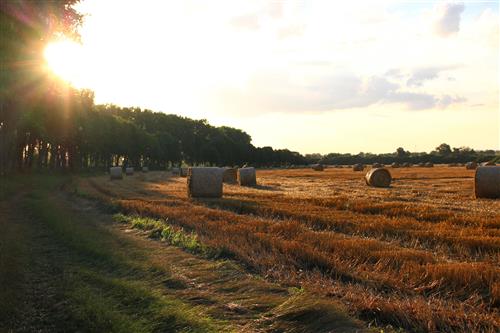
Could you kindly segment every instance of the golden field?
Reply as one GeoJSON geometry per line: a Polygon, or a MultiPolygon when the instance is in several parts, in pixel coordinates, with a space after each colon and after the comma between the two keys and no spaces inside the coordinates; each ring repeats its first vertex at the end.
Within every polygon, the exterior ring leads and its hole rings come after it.
{"type": "Polygon", "coordinates": [[[217,252],[218,256],[232,258],[243,264],[248,270],[272,281],[299,287],[344,303],[352,314],[368,322],[387,324],[413,331],[444,331],[495,332],[500,329],[500,200],[474,199],[474,172],[463,167],[437,166],[433,168],[389,168],[393,178],[391,188],[373,188],[366,185],[363,177],[366,172],[355,172],[348,168],[328,168],[321,172],[305,169],[257,170],[257,186],[251,187],[224,184],[224,194],[222,199],[188,199],[185,178],[172,176],[169,172],[152,172],[125,177],[122,181],[110,181],[108,175],[80,178],[78,189],[88,195],[114,205],[125,213],[164,219],[168,224],[196,234],[201,243],[217,252]]]}

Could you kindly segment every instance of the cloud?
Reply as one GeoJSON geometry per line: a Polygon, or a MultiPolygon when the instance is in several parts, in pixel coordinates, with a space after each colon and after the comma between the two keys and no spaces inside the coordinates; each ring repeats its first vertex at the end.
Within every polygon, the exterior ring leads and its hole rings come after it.
{"type": "Polygon", "coordinates": [[[445,108],[452,104],[456,104],[466,102],[466,99],[463,97],[458,96],[454,96],[444,95],[437,101],[437,106],[441,108],[445,108]]]}
{"type": "Polygon", "coordinates": [[[292,76],[286,73],[278,72],[271,73],[267,72],[254,76],[245,90],[226,90],[219,96],[221,100],[233,104],[244,113],[249,112],[253,113],[280,112],[320,112],[358,108],[363,108],[378,104],[402,104],[409,110],[421,110],[437,108],[445,108],[453,104],[461,103],[465,101],[463,97],[444,95],[440,96],[422,92],[407,91],[399,84],[380,76],[362,77],[349,73],[335,74],[320,78],[303,78],[298,81],[294,81],[292,76]]]}
{"type": "Polygon", "coordinates": [[[453,34],[458,33],[460,29],[460,25],[461,15],[465,9],[464,3],[453,3],[443,3],[439,4],[436,8],[436,17],[434,23],[434,32],[441,37],[447,37],[453,34]]]}
{"type": "Polygon", "coordinates": [[[432,80],[438,78],[440,72],[457,68],[460,66],[453,65],[451,66],[444,66],[426,67],[415,69],[408,80],[406,81],[407,86],[413,87],[417,87],[422,86],[425,81],[432,80]]]}

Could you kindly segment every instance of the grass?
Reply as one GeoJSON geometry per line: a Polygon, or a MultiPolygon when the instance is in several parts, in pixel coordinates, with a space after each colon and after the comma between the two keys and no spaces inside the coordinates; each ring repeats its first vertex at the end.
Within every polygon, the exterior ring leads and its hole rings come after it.
{"type": "MultiPolygon", "coordinates": [[[[216,320],[203,313],[202,309],[162,293],[151,284],[151,267],[145,267],[136,261],[146,256],[142,251],[117,239],[108,230],[97,225],[95,221],[84,220],[51,192],[62,185],[61,179],[54,177],[32,178],[33,189],[24,196],[20,204],[26,220],[19,224],[23,228],[32,229],[26,233],[13,232],[7,236],[18,244],[34,244],[36,251],[22,252],[8,248],[4,258],[16,258],[24,262],[42,261],[50,266],[46,272],[49,292],[40,298],[51,298],[54,303],[64,305],[64,311],[59,312],[54,308],[46,310],[51,316],[45,322],[32,322],[31,330],[104,332],[152,332],[165,331],[188,332],[217,332],[230,330],[223,321],[216,320]],[[122,253],[124,246],[130,251],[122,253]]],[[[2,274],[5,290],[17,290],[20,297],[26,299],[28,295],[22,295],[24,285],[16,285],[16,276],[30,278],[35,272],[26,271],[27,267],[6,262],[2,267],[9,267],[12,272],[8,275],[2,274]]],[[[3,310],[12,306],[10,301],[2,298],[1,305],[3,310]]],[[[29,309],[19,309],[19,313],[26,310],[29,315],[29,309]]],[[[2,232],[2,243],[7,240],[2,232]]],[[[24,314],[17,314],[22,318],[24,314]]]]}
{"type": "Polygon", "coordinates": [[[121,213],[118,213],[112,216],[116,222],[130,224],[131,227],[148,232],[149,237],[159,239],[168,243],[169,244],[182,248],[192,253],[207,255],[211,255],[205,245],[200,243],[195,233],[187,233],[178,227],[168,225],[165,221],[146,217],[134,216],[127,216],[121,213]]]}
{"type": "Polygon", "coordinates": [[[298,286],[304,286],[320,295],[339,299],[348,305],[350,311],[365,320],[420,332],[439,331],[496,332],[500,326],[499,314],[500,254],[500,202],[492,200],[474,200],[472,196],[472,172],[463,168],[436,167],[431,169],[417,168],[391,170],[395,182],[390,189],[367,188],[359,174],[347,169],[328,169],[322,173],[306,170],[268,170],[258,172],[260,187],[253,188],[225,185],[223,199],[188,200],[182,179],[170,178],[164,173],[151,173],[144,179],[130,179],[109,184],[103,177],[79,184],[90,195],[117,206],[124,212],[164,221],[189,235],[194,233],[201,244],[234,258],[265,277],[298,286]]]}

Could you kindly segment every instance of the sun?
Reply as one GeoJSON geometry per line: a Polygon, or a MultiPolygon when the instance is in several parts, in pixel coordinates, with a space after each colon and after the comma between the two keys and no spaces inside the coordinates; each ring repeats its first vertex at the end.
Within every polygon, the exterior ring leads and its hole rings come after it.
{"type": "Polygon", "coordinates": [[[78,87],[82,87],[85,82],[85,75],[87,68],[83,54],[83,49],[81,45],[71,40],[59,40],[48,43],[44,51],[44,56],[49,70],[62,79],[78,87]]]}

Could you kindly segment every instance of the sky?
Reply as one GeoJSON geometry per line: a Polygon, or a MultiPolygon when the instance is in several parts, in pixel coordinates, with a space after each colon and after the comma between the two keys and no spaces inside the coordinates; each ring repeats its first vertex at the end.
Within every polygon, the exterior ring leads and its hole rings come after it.
{"type": "Polygon", "coordinates": [[[97,103],[112,103],[124,106],[134,106],[206,120],[213,124],[240,128],[252,136],[254,145],[287,148],[303,153],[356,152],[394,152],[398,146],[411,151],[430,151],[444,141],[454,147],[468,146],[477,149],[500,149],[499,70],[499,1],[287,1],[251,1],[229,0],[194,1],[113,1],[83,0],[77,8],[87,16],[81,28],[81,45],[73,48],[64,43],[47,51],[54,70],[77,86],[94,89],[97,103]]]}

